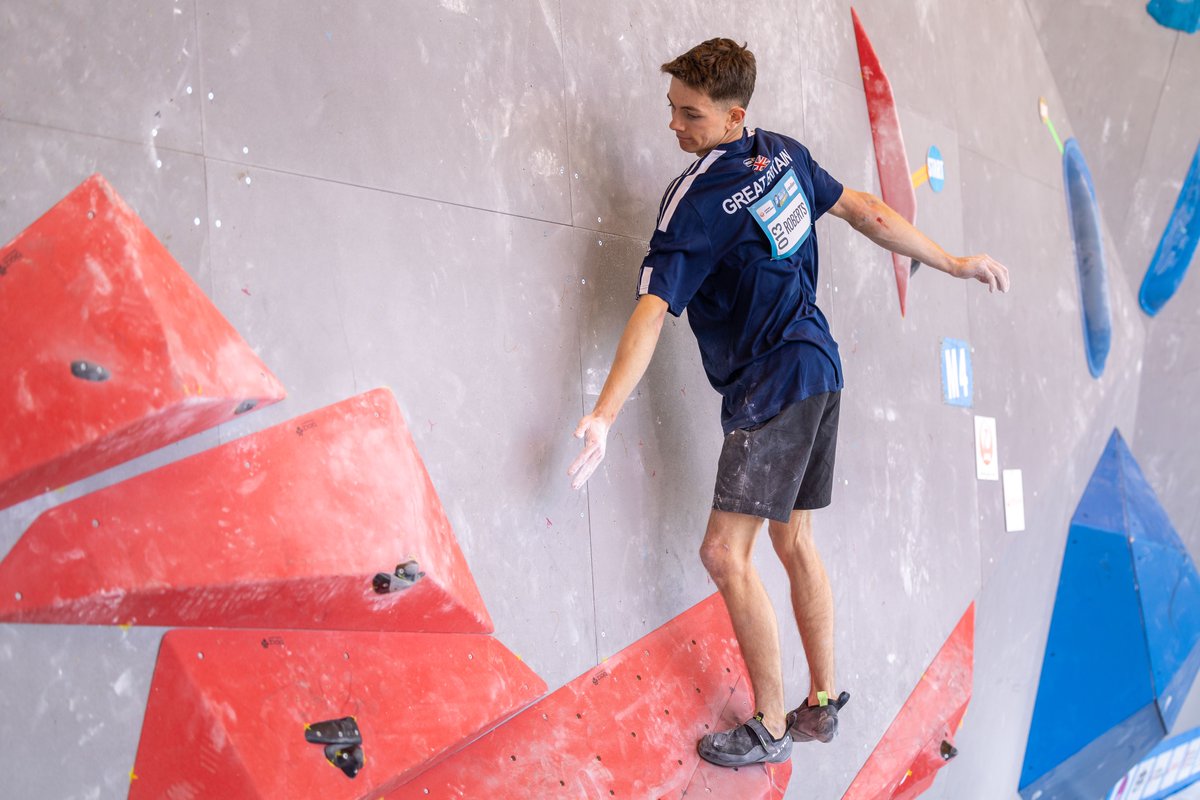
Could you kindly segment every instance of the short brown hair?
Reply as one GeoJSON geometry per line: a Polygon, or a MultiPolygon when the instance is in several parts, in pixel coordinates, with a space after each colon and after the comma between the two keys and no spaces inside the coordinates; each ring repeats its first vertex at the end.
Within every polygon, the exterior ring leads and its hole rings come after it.
{"type": "Polygon", "coordinates": [[[756,76],[756,61],[754,55],[745,45],[726,38],[714,38],[695,46],[685,53],[662,65],[661,70],[691,87],[702,91],[715,101],[722,102],[733,101],[746,108],[754,91],[756,76]]]}

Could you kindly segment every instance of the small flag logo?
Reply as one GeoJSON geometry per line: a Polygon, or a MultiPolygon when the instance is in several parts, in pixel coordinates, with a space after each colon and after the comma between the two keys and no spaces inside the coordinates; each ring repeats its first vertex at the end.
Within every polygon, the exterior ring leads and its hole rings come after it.
{"type": "Polygon", "coordinates": [[[756,172],[759,172],[765,169],[770,165],[770,161],[767,157],[760,155],[755,158],[743,160],[744,165],[751,168],[756,172]]]}

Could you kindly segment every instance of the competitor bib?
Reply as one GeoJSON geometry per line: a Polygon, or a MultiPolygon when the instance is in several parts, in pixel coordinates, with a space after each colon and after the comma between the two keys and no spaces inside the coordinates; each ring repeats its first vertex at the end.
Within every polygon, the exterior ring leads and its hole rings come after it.
{"type": "Polygon", "coordinates": [[[748,209],[771,243],[773,260],[783,259],[795,253],[811,232],[811,220],[810,207],[794,171],[790,168],[764,198],[755,203],[748,209]]]}

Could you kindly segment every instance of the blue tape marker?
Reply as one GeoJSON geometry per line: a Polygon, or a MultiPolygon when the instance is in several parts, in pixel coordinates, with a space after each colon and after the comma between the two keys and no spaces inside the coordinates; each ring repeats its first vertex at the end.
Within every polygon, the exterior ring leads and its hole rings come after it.
{"type": "Polygon", "coordinates": [[[926,161],[930,188],[935,192],[941,192],[944,186],[945,174],[945,167],[943,158],[938,147],[935,145],[929,148],[926,161]]]}
{"type": "Polygon", "coordinates": [[[1139,293],[1139,304],[1148,315],[1153,316],[1170,300],[1183,280],[1200,241],[1200,221],[1197,217],[1197,212],[1200,208],[1200,145],[1198,145],[1172,214],[1143,280],[1139,293]]]}
{"type": "Polygon", "coordinates": [[[946,404],[962,407],[972,407],[973,373],[970,356],[970,347],[966,342],[944,337],[941,341],[941,371],[943,394],[943,399],[946,404]]]}

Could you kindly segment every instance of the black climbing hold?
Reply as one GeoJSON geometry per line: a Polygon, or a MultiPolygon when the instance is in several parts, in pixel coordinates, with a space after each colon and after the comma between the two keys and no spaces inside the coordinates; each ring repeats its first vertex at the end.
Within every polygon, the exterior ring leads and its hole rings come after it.
{"type": "Polygon", "coordinates": [[[239,415],[247,412],[253,409],[257,406],[257,400],[245,400],[238,405],[234,412],[235,415],[239,415]]]}
{"type": "Polygon", "coordinates": [[[923,263],[915,259],[912,259],[910,267],[910,277],[918,271],[922,264],[923,263]]]}
{"type": "Polygon", "coordinates": [[[335,744],[329,744],[324,749],[325,756],[330,763],[342,770],[344,774],[353,779],[364,766],[365,760],[362,747],[358,745],[352,745],[348,746],[335,744]]]}
{"type": "Polygon", "coordinates": [[[419,569],[419,564],[414,560],[410,560],[397,565],[394,573],[377,573],[371,581],[375,592],[380,594],[384,594],[401,591],[409,588],[426,574],[419,569]]]}
{"type": "Polygon", "coordinates": [[[940,753],[941,756],[944,761],[949,761],[958,755],[958,751],[949,741],[943,740],[941,744],[940,753]]]}
{"type": "Polygon", "coordinates": [[[340,769],[350,778],[354,778],[362,768],[365,762],[362,747],[362,735],[353,716],[310,723],[305,730],[305,738],[307,742],[324,745],[324,756],[332,764],[340,769]]]}
{"type": "Polygon", "coordinates": [[[71,363],[71,371],[74,376],[81,379],[96,382],[102,382],[108,380],[110,376],[109,372],[101,365],[86,361],[80,360],[71,363]]]}
{"type": "Polygon", "coordinates": [[[328,720],[312,723],[306,726],[305,733],[306,742],[319,744],[352,745],[362,744],[362,737],[355,718],[350,716],[341,718],[328,720]]]}

